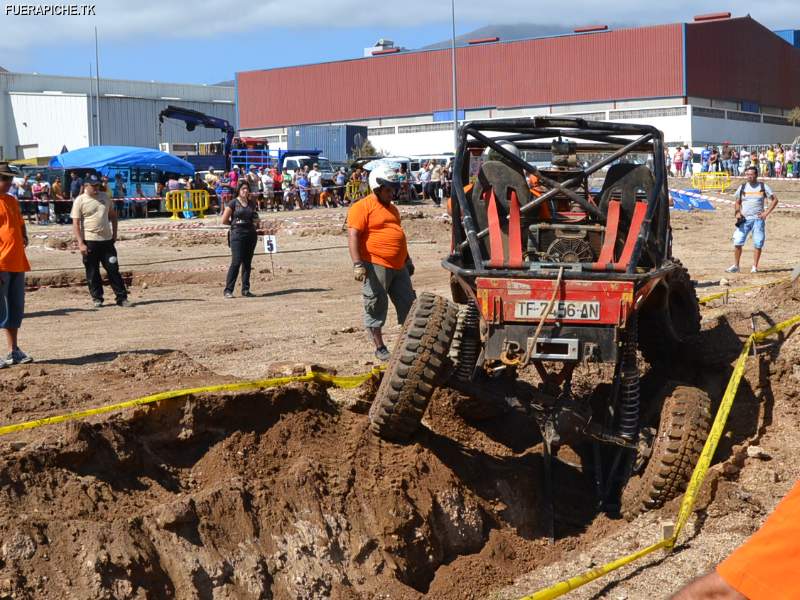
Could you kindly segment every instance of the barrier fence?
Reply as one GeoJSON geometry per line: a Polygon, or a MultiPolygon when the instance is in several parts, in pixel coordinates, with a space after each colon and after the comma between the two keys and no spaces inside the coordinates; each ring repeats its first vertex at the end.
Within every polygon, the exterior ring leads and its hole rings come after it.
{"type": "Polygon", "coordinates": [[[519,600],[552,600],[591,582],[611,572],[636,561],[659,549],[672,550],[677,543],[681,532],[690,517],[700,488],[705,478],[712,459],[723,433],[736,394],[743,375],[747,359],[753,344],[764,341],[770,336],[800,324],[800,314],[767,329],[751,334],[746,341],[736,362],[707,439],[689,482],[679,510],[673,533],[658,542],[631,554],[622,557],[596,568],[545,588],[524,597],[519,600]]]}
{"type": "Polygon", "coordinates": [[[171,220],[179,220],[178,213],[183,212],[185,217],[189,218],[194,213],[198,213],[199,218],[205,218],[205,213],[209,208],[210,203],[208,190],[175,190],[167,193],[165,200],[165,208],[167,212],[172,212],[171,220]]]}
{"type": "Polygon", "coordinates": [[[702,191],[716,190],[723,192],[731,185],[731,177],[729,173],[725,172],[700,172],[692,175],[692,185],[702,191]]]}

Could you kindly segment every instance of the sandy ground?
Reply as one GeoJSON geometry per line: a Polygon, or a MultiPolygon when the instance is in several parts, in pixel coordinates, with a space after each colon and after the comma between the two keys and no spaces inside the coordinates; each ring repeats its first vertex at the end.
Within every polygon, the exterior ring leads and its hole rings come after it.
{"type": "MultiPolygon", "coordinates": [[[[239,421],[226,412],[220,418],[227,433],[196,446],[189,464],[175,458],[180,449],[146,442],[174,476],[172,484],[138,464],[121,468],[139,472],[134,488],[87,468],[97,436],[109,440],[117,458],[131,449],[136,430],[147,438],[152,423],[140,415],[92,419],[93,427],[58,425],[0,439],[0,494],[5,501],[4,543],[0,553],[0,597],[58,597],[69,581],[85,596],[124,598],[377,597],[514,598],[658,539],[659,524],[675,511],[676,503],[629,524],[604,517],[564,523],[555,546],[547,547],[533,518],[518,511],[534,511],[536,462],[525,442],[527,426],[505,420],[481,433],[447,410],[447,398],[426,418],[433,436],[402,450],[367,438],[364,415],[334,410],[314,389],[293,395],[300,409],[286,409],[281,396],[266,398],[275,412],[243,440],[239,421]],[[213,546],[223,556],[226,542],[204,530],[174,551],[197,558],[208,581],[197,583],[192,566],[167,564],[171,543],[162,530],[182,517],[160,518],[158,513],[182,494],[191,494],[196,521],[222,527],[239,508],[203,505],[211,485],[202,475],[220,460],[214,486],[231,485],[247,511],[283,533],[284,545],[261,548],[264,564],[221,560],[204,552],[213,546]],[[308,541],[308,550],[287,532],[306,517],[293,512],[330,479],[362,483],[332,487],[337,509],[319,498],[313,510],[360,522],[331,524],[302,534],[338,540],[333,546],[308,541]],[[268,442],[293,448],[283,466],[264,462],[240,473],[214,456],[257,454],[268,442]],[[71,529],[55,526],[59,492],[74,484],[98,496],[81,513],[66,509],[71,529]],[[270,472],[293,510],[274,503],[268,492],[246,478],[270,472]],[[130,541],[117,559],[107,535],[86,523],[96,518],[130,541]],[[129,510],[154,527],[115,529],[129,510]],[[67,561],[94,560],[85,574],[77,563],[54,570],[46,553],[67,561]],[[381,481],[401,499],[382,504],[380,485],[381,481]],[[498,484],[489,493],[481,464],[498,484]],[[93,537],[78,549],[62,540],[93,537]],[[375,541],[393,560],[374,558],[375,541]],[[330,566],[344,560],[356,565],[341,572],[330,566]],[[332,456],[355,465],[350,476],[332,456]],[[392,530],[406,546],[391,550],[392,530]],[[315,430],[330,448],[316,450],[315,430]],[[264,571],[269,573],[252,581],[243,574],[264,571]],[[361,490],[360,505],[352,503],[353,489],[361,490]],[[352,553],[353,559],[336,559],[337,552],[352,553]],[[413,550],[417,538],[430,545],[413,550]],[[458,501],[442,499],[453,489],[458,501]]],[[[80,258],[65,226],[32,227],[30,290],[20,342],[37,363],[0,372],[0,423],[6,424],[118,401],[157,391],[289,372],[299,364],[319,364],[344,374],[364,372],[376,363],[362,327],[359,285],[351,279],[342,209],[264,214],[278,238],[279,254],[255,256],[252,289],[259,297],[226,299],[221,295],[228,260],[223,229],[181,232],[150,229],[170,225],[166,218],[123,222],[118,247],[121,267],[130,277],[131,309],[109,305],[95,311],[82,280],[80,258]]],[[[732,430],[719,454],[699,511],[690,523],[688,543],[671,556],[650,558],[573,594],[577,598],[660,598],[709,568],[751,533],[800,474],[797,462],[800,346],[795,332],[749,365],[741,412],[732,414],[732,430]],[[749,443],[763,447],[769,460],[745,458],[749,443]]],[[[749,275],[749,247],[738,276],[723,273],[731,261],[732,210],[724,208],[712,213],[673,213],[674,250],[697,282],[698,295],[783,278],[800,259],[795,241],[800,227],[800,210],[783,210],[771,215],[761,273],[749,275]]],[[[703,310],[707,346],[718,353],[708,365],[713,388],[723,381],[749,328],[749,314],[761,310],[767,319],[780,320],[800,306],[789,290],[778,301],[764,290],[749,292],[703,310]],[[725,329],[724,344],[713,336],[725,329]]],[[[449,228],[440,208],[402,208],[416,268],[415,288],[448,295],[447,278],[439,263],[449,250],[449,228]]],[[[201,428],[187,426],[187,406],[178,424],[167,430],[192,442],[201,428]]],[[[260,537],[256,525],[235,524],[239,545],[260,537]]],[[[781,199],[800,202],[800,193],[784,182],[781,199]]],[[[398,332],[391,312],[387,336],[390,347],[398,332]]]]}

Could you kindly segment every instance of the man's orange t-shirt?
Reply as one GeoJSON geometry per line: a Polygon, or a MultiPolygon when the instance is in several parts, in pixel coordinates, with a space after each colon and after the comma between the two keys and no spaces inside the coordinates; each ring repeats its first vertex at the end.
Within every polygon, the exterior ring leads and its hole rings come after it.
{"type": "Polygon", "coordinates": [[[800,483],[799,481],[777,506],[759,530],[717,567],[718,574],[731,586],[751,600],[786,600],[800,598],[797,576],[800,569],[800,483]]]}
{"type": "Polygon", "coordinates": [[[375,194],[370,194],[351,206],[348,212],[347,226],[360,231],[359,252],[362,260],[400,271],[404,266],[408,255],[406,238],[400,223],[400,213],[393,204],[385,205],[380,202],[375,194]]]}
{"type": "Polygon", "coordinates": [[[31,271],[25,252],[23,233],[24,223],[17,199],[8,194],[2,194],[0,198],[0,272],[10,272],[14,273],[31,271]]]}

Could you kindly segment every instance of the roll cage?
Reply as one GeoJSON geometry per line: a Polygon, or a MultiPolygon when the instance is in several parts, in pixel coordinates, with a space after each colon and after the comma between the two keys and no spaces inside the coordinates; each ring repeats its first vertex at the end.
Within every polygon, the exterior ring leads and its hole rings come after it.
{"type": "Polygon", "coordinates": [[[442,263],[445,268],[462,278],[488,277],[555,278],[556,272],[563,264],[549,264],[526,260],[521,268],[507,269],[490,268],[480,241],[490,235],[489,227],[478,229],[474,205],[469,201],[465,186],[469,184],[470,155],[490,147],[507,164],[527,175],[534,175],[546,191],[519,207],[520,216],[533,216],[538,207],[559,196],[577,205],[593,223],[606,226],[607,214],[588,192],[588,178],[633,153],[645,153],[651,156],[654,184],[646,198],[647,204],[630,258],[623,272],[598,269],[596,264],[578,263],[569,266],[563,273],[563,279],[643,280],[658,272],[662,262],[671,256],[671,231],[669,225],[667,173],[664,161],[663,135],[657,128],[646,125],[600,122],[574,118],[534,117],[467,122],[460,128],[453,172],[452,203],[453,251],[442,263]],[[550,151],[553,139],[575,140],[577,154],[604,154],[601,158],[569,170],[564,180],[558,181],[548,176],[550,170],[541,168],[508,150],[500,143],[511,142],[521,151],[550,151]],[[582,186],[586,188],[585,196],[575,191],[582,186]],[[641,268],[643,255],[649,267],[641,268]]]}

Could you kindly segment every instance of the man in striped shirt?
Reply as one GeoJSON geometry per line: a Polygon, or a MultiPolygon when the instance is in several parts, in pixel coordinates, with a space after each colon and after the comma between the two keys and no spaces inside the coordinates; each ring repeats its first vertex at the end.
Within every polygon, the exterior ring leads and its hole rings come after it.
{"type": "Polygon", "coordinates": [[[747,182],[741,185],[736,192],[735,208],[736,224],[733,235],[734,253],[734,264],[725,271],[732,273],[738,273],[743,246],[748,236],[752,233],[754,252],[753,264],[750,273],[758,273],[758,267],[766,237],[765,230],[765,221],[778,204],[778,200],[769,186],[762,182],[758,182],[758,172],[756,168],[751,166],[746,171],[747,182]],[[765,210],[765,201],[769,197],[770,205],[765,210]]]}

